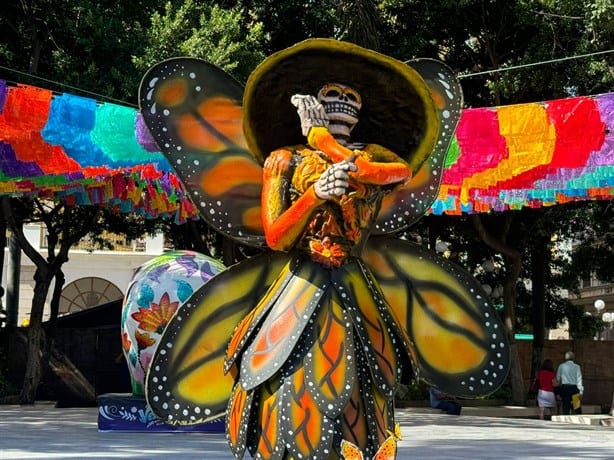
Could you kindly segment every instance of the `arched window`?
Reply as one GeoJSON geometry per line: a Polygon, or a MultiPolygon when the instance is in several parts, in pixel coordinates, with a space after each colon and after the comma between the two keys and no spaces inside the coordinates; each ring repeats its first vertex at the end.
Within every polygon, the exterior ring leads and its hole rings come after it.
{"type": "Polygon", "coordinates": [[[99,305],[122,299],[123,295],[122,291],[115,285],[109,281],[98,277],[86,277],[74,281],[65,286],[61,295],[59,307],[59,314],[72,313],[90,308],[99,305]]]}

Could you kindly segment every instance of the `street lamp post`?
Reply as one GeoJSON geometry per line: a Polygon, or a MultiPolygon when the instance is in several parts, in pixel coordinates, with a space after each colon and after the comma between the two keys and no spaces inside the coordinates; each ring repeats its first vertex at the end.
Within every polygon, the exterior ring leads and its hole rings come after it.
{"type": "Polygon", "coordinates": [[[613,328],[614,318],[614,312],[605,312],[602,316],[602,321],[607,324],[607,330],[602,332],[602,340],[614,340],[614,332],[613,328]]]}
{"type": "Polygon", "coordinates": [[[600,340],[614,340],[614,332],[613,328],[614,318],[614,312],[607,311],[602,313],[605,308],[605,303],[602,299],[598,299],[594,301],[594,306],[597,311],[597,314],[601,316],[602,321],[607,325],[607,329],[603,329],[600,334],[600,340]]]}
{"type": "MultiPolygon", "coordinates": [[[[599,317],[601,313],[605,308],[605,303],[602,299],[598,299],[594,301],[594,307],[597,311],[597,317],[599,317]]],[[[595,340],[603,340],[603,330],[602,330],[596,335],[595,340]]],[[[604,315],[606,314],[605,312],[604,315]]]]}

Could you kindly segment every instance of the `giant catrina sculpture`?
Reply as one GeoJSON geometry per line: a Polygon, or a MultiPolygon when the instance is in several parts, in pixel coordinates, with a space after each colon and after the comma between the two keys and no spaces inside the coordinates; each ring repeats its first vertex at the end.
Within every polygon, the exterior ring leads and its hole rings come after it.
{"type": "Polygon", "coordinates": [[[198,59],[176,58],[155,65],[144,77],[140,91],[141,111],[149,130],[182,179],[205,220],[221,232],[245,244],[273,249],[226,269],[193,294],[167,326],[147,376],[147,399],[153,411],[168,424],[193,424],[225,416],[228,441],[237,459],[248,453],[262,459],[395,458],[394,393],[409,362],[422,379],[459,396],[474,397],[493,392],[506,378],[509,356],[504,330],[477,282],[462,269],[416,245],[390,236],[418,220],[436,197],[447,148],[459,116],[462,98],[459,84],[445,65],[429,59],[404,63],[352,44],[326,39],[311,39],[270,56],[251,75],[245,88],[218,68],[198,59]]]}

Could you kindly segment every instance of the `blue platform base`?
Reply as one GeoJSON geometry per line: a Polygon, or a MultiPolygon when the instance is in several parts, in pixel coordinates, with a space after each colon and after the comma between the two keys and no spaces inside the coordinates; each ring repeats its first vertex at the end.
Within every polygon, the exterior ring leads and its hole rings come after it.
{"type": "Polygon", "coordinates": [[[225,431],[225,423],[223,419],[201,424],[184,426],[174,426],[168,425],[156,418],[148,406],[144,397],[134,396],[130,394],[111,394],[98,395],[98,431],[160,432],[212,432],[219,433],[225,431]]]}

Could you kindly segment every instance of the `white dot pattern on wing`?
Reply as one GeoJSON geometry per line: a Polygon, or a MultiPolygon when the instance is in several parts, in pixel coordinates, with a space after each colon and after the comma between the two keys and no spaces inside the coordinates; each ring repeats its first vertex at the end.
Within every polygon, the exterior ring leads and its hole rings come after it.
{"type": "Polygon", "coordinates": [[[203,217],[213,226],[226,235],[240,239],[242,242],[259,246],[263,244],[263,236],[246,230],[239,216],[234,214],[232,206],[219,200],[204,196],[200,189],[199,183],[202,172],[206,165],[197,157],[197,153],[191,151],[177,135],[173,127],[174,106],[162,107],[160,102],[156,100],[156,90],[168,80],[180,77],[188,77],[182,79],[187,96],[205,94],[197,72],[187,68],[181,60],[169,60],[158,67],[155,74],[146,83],[146,92],[141,105],[145,104],[148,114],[146,121],[149,130],[156,141],[186,187],[194,204],[198,207],[203,217]]]}
{"type": "Polygon", "coordinates": [[[392,233],[406,228],[418,219],[423,213],[427,212],[438,193],[441,176],[450,142],[454,134],[461,107],[462,96],[460,95],[461,89],[453,74],[446,69],[438,72],[426,81],[430,87],[435,89],[445,101],[446,105],[438,110],[440,125],[440,132],[434,150],[423,167],[427,167],[430,163],[430,177],[426,180],[424,185],[417,188],[412,192],[399,196],[395,211],[390,214],[387,219],[379,219],[375,225],[375,230],[380,233],[392,233]]]}

